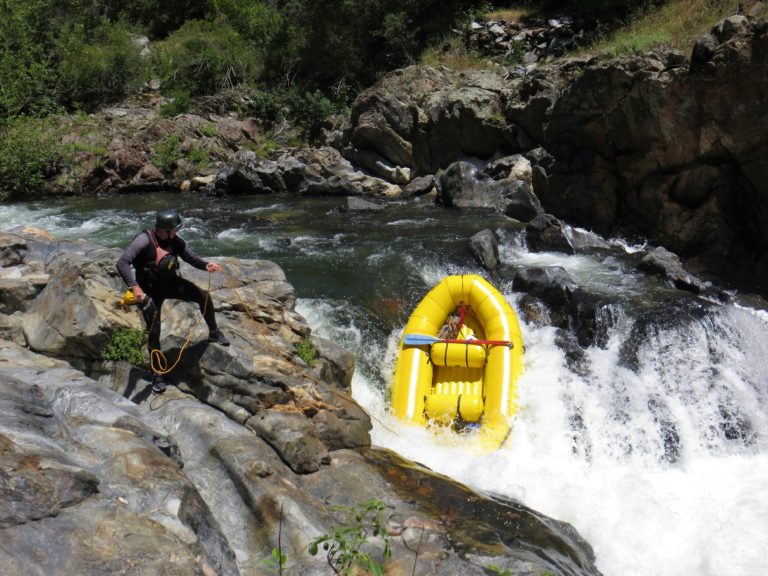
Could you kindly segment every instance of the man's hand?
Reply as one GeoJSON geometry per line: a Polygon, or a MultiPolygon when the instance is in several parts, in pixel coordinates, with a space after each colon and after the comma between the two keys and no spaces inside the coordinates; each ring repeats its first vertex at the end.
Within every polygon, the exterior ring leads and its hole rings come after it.
{"type": "Polygon", "coordinates": [[[216,263],[212,262],[208,262],[206,265],[206,270],[209,272],[215,272],[220,270],[220,266],[216,263]]]}
{"type": "Polygon", "coordinates": [[[145,294],[141,287],[139,285],[135,285],[130,288],[133,293],[135,297],[137,302],[143,302],[145,299],[145,294]]]}

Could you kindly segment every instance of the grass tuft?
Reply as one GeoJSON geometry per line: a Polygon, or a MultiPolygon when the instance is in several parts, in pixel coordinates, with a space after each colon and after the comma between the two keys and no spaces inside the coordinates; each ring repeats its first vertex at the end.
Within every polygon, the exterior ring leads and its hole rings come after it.
{"type": "Polygon", "coordinates": [[[654,48],[664,47],[688,51],[698,37],[706,33],[720,20],[734,13],[741,6],[746,12],[756,1],[722,0],[678,0],[638,11],[630,18],[628,24],[603,37],[581,50],[581,54],[588,53],[601,53],[610,56],[623,55],[647,51],[654,48]]]}

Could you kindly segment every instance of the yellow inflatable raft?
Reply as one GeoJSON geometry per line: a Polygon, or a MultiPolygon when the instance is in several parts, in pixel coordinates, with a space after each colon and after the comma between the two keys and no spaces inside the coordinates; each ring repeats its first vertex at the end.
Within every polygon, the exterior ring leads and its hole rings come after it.
{"type": "Polygon", "coordinates": [[[506,300],[493,286],[478,275],[455,275],[446,277],[427,294],[414,311],[406,325],[396,366],[391,403],[395,415],[402,420],[426,425],[429,421],[453,425],[478,424],[481,447],[496,450],[509,434],[508,420],[516,412],[516,381],[522,372],[523,343],[517,316],[506,300]]]}

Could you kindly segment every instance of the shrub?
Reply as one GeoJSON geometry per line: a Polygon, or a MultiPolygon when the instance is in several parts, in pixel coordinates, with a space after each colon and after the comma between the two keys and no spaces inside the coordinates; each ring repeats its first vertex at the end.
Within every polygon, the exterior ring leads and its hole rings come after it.
{"type": "Polygon", "coordinates": [[[138,329],[124,328],[118,328],[111,335],[110,339],[102,351],[101,358],[108,361],[125,361],[140,368],[148,368],[148,363],[147,358],[144,352],[144,346],[147,342],[146,331],[138,329]]]}
{"type": "Polygon", "coordinates": [[[300,358],[310,367],[314,366],[317,355],[317,351],[314,347],[310,338],[304,338],[294,345],[300,358]]]}
{"type": "Polygon", "coordinates": [[[34,115],[41,114],[56,110],[56,87],[55,60],[49,54],[54,31],[50,25],[52,0],[7,0],[2,3],[2,17],[0,17],[0,117],[10,117],[22,114],[34,115]]]}
{"type": "Polygon", "coordinates": [[[267,50],[279,30],[281,23],[281,15],[275,7],[259,0],[213,0],[214,13],[221,16],[247,41],[262,52],[267,50]]]}
{"type": "Polygon", "coordinates": [[[170,96],[168,100],[161,107],[160,112],[161,116],[167,117],[171,117],[188,112],[190,110],[192,103],[192,99],[189,92],[186,90],[175,90],[170,96]]]}
{"type": "Polygon", "coordinates": [[[155,154],[152,162],[161,172],[170,177],[174,172],[177,161],[182,157],[181,146],[181,137],[176,134],[172,134],[163,141],[155,145],[155,154]]]}
{"type": "Polygon", "coordinates": [[[391,557],[390,539],[382,518],[382,514],[387,508],[384,502],[373,499],[348,509],[352,513],[354,520],[351,524],[338,528],[330,534],[321,536],[311,542],[309,550],[311,555],[316,555],[321,547],[326,553],[327,562],[336,574],[352,574],[355,567],[360,567],[373,574],[383,574],[382,565],[371,558],[369,553],[361,551],[361,547],[368,541],[369,535],[382,538],[384,547],[382,554],[385,559],[391,557]]]}
{"type": "Polygon", "coordinates": [[[8,197],[24,197],[40,189],[47,177],[55,173],[59,165],[64,160],[64,151],[58,140],[53,119],[40,119],[21,116],[0,124],[0,199],[8,197]]]}
{"type": "Polygon", "coordinates": [[[155,52],[155,65],[159,72],[165,90],[185,90],[192,96],[209,94],[257,79],[261,72],[262,64],[254,49],[223,19],[212,21],[191,20],[187,22],[158,46],[155,52]]]}
{"type": "Polygon", "coordinates": [[[105,21],[93,31],[89,31],[79,23],[72,24],[62,32],[58,44],[58,51],[61,55],[61,61],[58,68],[62,101],[72,107],[92,110],[103,104],[120,100],[140,89],[150,72],[148,60],[140,56],[140,47],[134,43],[127,27],[120,23],[113,24],[105,21]]]}
{"type": "Polygon", "coordinates": [[[336,105],[318,90],[303,93],[293,92],[289,99],[292,116],[298,124],[307,129],[312,128],[337,111],[336,105]]]}
{"type": "Polygon", "coordinates": [[[210,164],[210,158],[207,151],[193,143],[183,144],[181,136],[177,134],[172,134],[163,141],[155,145],[155,153],[152,162],[164,175],[171,177],[175,176],[186,177],[192,176],[192,172],[198,172],[210,164]],[[189,164],[182,170],[180,166],[182,158],[189,164]]]}

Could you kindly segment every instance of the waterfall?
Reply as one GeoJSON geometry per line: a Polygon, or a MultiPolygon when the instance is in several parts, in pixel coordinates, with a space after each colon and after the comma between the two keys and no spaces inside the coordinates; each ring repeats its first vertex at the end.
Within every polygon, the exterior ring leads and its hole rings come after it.
{"type": "MultiPolygon", "coordinates": [[[[514,419],[512,436],[498,452],[483,455],[466,451],[455,434],[408,426],[394,420],[387,412],[385,394],[378,380],[358,374],[353,383],[353,393],[374,417],[373,443],[387,447],[480,490],[518,500],[546,514],[571,523],[595,548],[598,566],[606,575],[745,576],[768,573],[768,403],[768,314],[734,306],[718,306],[683,323],[666,326],[661,319],[641,328],[638,320],[622,310],[614,311],[606,345],[590,347],[576,364],[565,356],[555,328],[522,323],[526,347],[525,372],[518,385],[520,409],[514,419]]],[[[334,338],[337,327],[322,323],[319,302],[301,301],[300,310],[319,331],[334,338]]],[[[398,333],[374,350],[386,375],[391,373],[398,333]]],[[[364,330],[357,326],[357,343],[364,345],[364,330]]],[[[516,306],[516,295],[506,297],[516,306]]]]}

